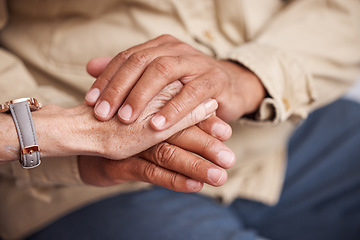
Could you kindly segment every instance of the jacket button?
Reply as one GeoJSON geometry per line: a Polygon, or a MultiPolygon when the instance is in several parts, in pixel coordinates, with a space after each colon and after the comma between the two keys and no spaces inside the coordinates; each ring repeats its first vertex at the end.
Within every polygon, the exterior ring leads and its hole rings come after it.
{"type": "Polygon", "coordinates": [[[212,33],[208,30],[207,30],[203,32],[203,34],[208,40],[213,41],[214,39],[214,37],[212,33]]]}
{"type": "Polygon", "coordinates": [[[284,104],[286,112],[287,111],[290,109],[290,104],[288,100],[289,99],[283,98],[282,100],[284,104]]]}

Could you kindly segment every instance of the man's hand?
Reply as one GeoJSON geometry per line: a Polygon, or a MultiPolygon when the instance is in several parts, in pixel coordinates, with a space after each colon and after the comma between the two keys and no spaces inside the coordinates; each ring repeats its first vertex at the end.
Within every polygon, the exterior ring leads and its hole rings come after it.
{"type": "Polygon", "coordinates": [[[257,76],[241,65],[228,61],[218,61],[196,50],[190,46],[168,35],[165,35],[129,49],[120,53],[110,61],[110,58],[95,59],[88,64],[88,72],[94,76],[100,75],[86,95],[86,102],[90,105],[95,107],[95,116],[100,120],[104,121],[112,118],[117,110],[120,120],[124,123],[132,123],[137,119],[147,105],[165,86],[174,81],[179,80],[184,84],[183,89],[152,118],[151,125],[155,130],[163,130],[169,128],[198,106],[202,102],[211,98],[216,99],[219,104],[217,116],[226,121],[236,120],[244,114],[255,111],[265,96],[265,90],[257,76]]]}
{"type": "Polygon", "coordinates": [[[174,135],[165,142],[160,143],[137,155],[123,160],[116,161],[98,157],[80,156],[78,161],[80,174],[85,183],[98,186],[109,186],[122,183],[128,181],[142,181],[162,186],[176,191],[187,192],[196,192],[202,189],[204,183],[216,186],[221,186],[227,180],[227,172],[222,168],[230,168],[234,163],[235,159],[227,155],[234,156],[225,149],[221,150],[223,147],[219,140],[225,141],[231,136],[231,128],[217,117],[213,116],[201,123],[200,127],[194,126],[184,130],[174,135]],[[220,140],[210,136],[209,134],[217,136],[220,140]],[[198,156],[202,156],[211,161],[206,160],[198,156]]]}
{"type": "MultiPolygon", "coordinates": [[[[162,186],[173,190],[185,192],[192,192],[199,191],[205,183],[215,186],[220,186],[226,181],[227,177],[226,171],[222,168],[229,168],[235,163],[235,156],[221,141],[227,140],[231,135],[231,130],[230,126],[214,115],[198,124],[179,132],[167,139],[167,142],[162,142],[137,155],[119,161],[115,161],[100,157],[79,156],[79,168],[80,174],[84,182],[92,185],[103,186],[115,185],[127,181],[143,181],[162,186]]],[[[108,58],[96,59],[88,70],[90,74],[96,77],[101,73],[109,62],[108,58]]],[[[146,110],[142,114],[146,114],[146,110]]]]}

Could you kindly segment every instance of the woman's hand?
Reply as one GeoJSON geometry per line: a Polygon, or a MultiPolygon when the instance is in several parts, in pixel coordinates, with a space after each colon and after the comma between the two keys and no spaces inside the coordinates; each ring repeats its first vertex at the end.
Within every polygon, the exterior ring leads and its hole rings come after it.
{"type": "MultiPolygon", "coordinates": [[[[199,105],[195,110],[172,127],[164,131],[155,131],[149,126],[151,117],[170,99],[181,90],[182,84],[178,81],[168,86],[152,100],[141,115],[134,123],[128,125],[121,123],[116,117],[106,122],[101,122],[96,119],[93,114],[93,108],[83,104],[75,108],[67,109],[55,106],[45,106],[41,111],[37,111],[32,113],[38,141],[41,151],[41,157],[67,156],[82,155],[94,155],[117,160],[127,158],[139,153],[167,139],[177,132],[196,124],[213,114],[217,107],[216,101],[212,99],[199,105]]],[[[1,114],[0,119],[5,128],[4,131],[0,131],[1,139],[8,139],[0,144],[0,148],[4,150],[0,155],[0,161],[17,160],[20,148],[14,124],[10,116],[5,114],[1,114]]],[[[221,143],[222,147],[230,151],[228,147],[221,143]]]]}
{"type": "Polygon", "coordinates": [[[157,130],[163,130],[169,128],[193,110],[201,103],[211,98],[216,99],[219,105],[217,116],[226,121],[231,121],[239,118],[244,114],[255,111],[265,96],[265,91],[259,79],[250,71],[239,64],[228,61],[218,61],[196,50],[190,46],[168,35],[164,35],[120,53],[111,60],[107,58],[95,59],[88,64],[88,72],[94,76],[100,75],[86,95],[86,102],[90,105],[95,107],[95,116],[100,120],[105,121],[112,118],[118,110],[119,119],[124,123],[133,123],[143,111],[147,105],[166,85],[177,80],[184,84],[184,88],[151,119],[151,126],[157,130]]]}
{"type": "Polygon", "coordinates": [[[223,148],[222,143],[218,140],[227,140],[231,135],[231,128],[225,123],[216,117],[212,116],[201,123],[201,125],[188,128],[174,135],[165,142],[160,143],[137,155],[129,158],[118,161],[111,160],[100,157],[84,156],[80,156],[78,161],[80,174],[85,183],[98,186],[109,186],[122,183],[128,181],[142,181],[162,186],[172,190],[184,192],[196,192],[202,189],[204,182],[213,186],[221,186],[227,180],[227,172],[222,168],[228,168],[232,166],[235,160],[232,153],[223,148]],[[198,156],[206,158],[206,160],[198,156]],[[210,136],[215,136],[219,139],[210,136]]]}
{"type": "MultiPolygon", "coordinates": [[[[217,108],[217,103],[215,99],[210,99],[202,103],[198,106],[190,113],[173,126],[163,131],[155,131],[150,126],[150,120],[155,113],[164,106],[165,103],[174,97],[181,89],[182,85],[179,81],[175,81],[163,89],[158,95],[154,97],[135,122],[131,124],[123,124],[117,118],[113,118],[106,122],[101,122],[95,119],[92,113],[92,108],[87,106],[84,112],[74,118],[74,125],[86,139],[80,139],[80,144],[87,142],[86,147],[87,152],[84,155],[96,155],[115,160],[118,160],[130,157],[139,153],[167,139],[177,132],[194,125],[202,121],[214,113],[217,108]]],[[[230,151],[226,146],[222,144],[224,148],[226,148],[230,151]]]]}

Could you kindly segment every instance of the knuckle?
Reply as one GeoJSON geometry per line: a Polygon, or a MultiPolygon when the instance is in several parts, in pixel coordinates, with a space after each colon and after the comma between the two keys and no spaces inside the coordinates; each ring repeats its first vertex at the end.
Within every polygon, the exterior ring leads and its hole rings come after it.
{"type": "Polygon", "coordinates": [[[211,149],[214,149],[214,147],[217,143],[217,142],[214,138],[209,135],[206,135],[208,136],[202,139],[200,149],[201,147],[202,152],[205,152],[211,149]]]}
{"type": "Polygon", "coordinates": [[[176,147],[165,142],[164,142],[157,145],[154,151],[154,162],[160,166],[168,166],[171,161],[176,158],[176,147]]]}
{"type": "Polygon", "coordinates": [[[123,51],[117,54],[114,59],[117,61],[121,62],[125,62],[131,55],[133,53],[129,50],[124,50],[126,51],[123,51]]]}
{"type": "Polygon", "coordinates": [[[219,82],[213,80],[218,78],[213,75],[211,75],[208,77],[204,76],[205,79],[202,81],[192,81],[185,85],[186,88],[189,88],[188,92],[193,94],[193,97],[202,97],[206,95],[213,95],[219,87],[219,82]]]}
{"type": "Polygon", "coordinates": [[[176,190],[178,187],[178,181],[179,173],[173,173],[175,174],[171,174],[169,178],[168,185],[169,183],[169,188],[172,189],[176,190]]]}
{"type": "Polygon", "coordinates": [[[203,87],[203,85],[199,86],[196,83],[190,82],[184,86],[184,92],[186,95],[186,100],[187,98],[189,102],[192,102],[198,99],[201,99],[209,89],[207,87],[203,87]]]}
{"type": "Polygon", "coordinates": [[[134,88],[130,93],[127,101],[133,106],[143,106],[143,103],[147,103],[145,102],[149,101],[148,99],[148,95],[144,93],[145,92],[140,89],[134,88]]]}
{"type": "Polygon", "coordinates": [[[152,64],[152,67],[164,77],[168,77],[172,76],[173,72],[174,72],[174,68],[170,62],[166,57],[159,57],[155,59],[152,64]]]}
{"type": "Polygon", "coordinates": [[[98,77],[97,81],[98,83],[108,85],[111,81],[112,77],[110,75],[106,74],[102,74],[98,77]]]}
{"type": "Polygon", "coordinates": [[[159,177],[160,173],[159,168],[154,164],[150,162],[148,162],[144,167],[142,173],[141,178],[142,176],[143,181],[151,183],[153,182],[159,177]]]}
{"type": "Polygon", "coordinates": [[[160,36],[157,38],[165,41],[172,41],[177,40],[175,37],[169,34],[164,34],[160,36]]]}
{"type": "Polygon", "coordinates": [[[112,98],[119,95],[123,92],[123,90],[120,86],[116,86],[111,84],[109,84],[106,89],[106,94],[103,95],[107,96],[110,96],[110,99],[114,99],[112,98]]]}
{"type": "Polygon", "coordinates": [[[196,174],[197,175],[205,169],[202,165],[202,161],[199,159],[192,161],[189,162],[188,170],[189,168],[192,173],[192,174],[196,174]]]}
{"type": "MultiPolygon", "coordinates": [[[[178,113],[184,109],[187,105],[191,106],[197,103],[197,105],[201,104],[202,99],[204,98],[205,92],[202,90],[193,86],[190,83],[184,86],[188,89],[184,89],[184,99],[187,99],[182,103],[175,103],[175,101],[171,101],[173,107],[177,113],[178,113]]],[[[188,115],[190,121],[196,122],[201,119],[204,118],[205,111],[199,113],[199,109],[195,110],[196,109],[195,107],[188,115]]],[[[193,106],[196,107],[198,106],[193,106]]]]}
{"type": "Polygon", "coordinates": [[[173,111],[170,115],[169,118],[172,119],[170,118],[175,118],[177,116],[182,113],[185,108],[185,104],[184,103],[173,100],[169,102],[168,103],[170,107],[173,111]]]}
{"type": "Polygon", "coordinates": [[[133,54],[128,58],[129,63],[133,66],[135,67],[139,67],[143,66],[147,63],[149,58],[149,54],[145,53],[144,51],[140,51],[133,54]]]}

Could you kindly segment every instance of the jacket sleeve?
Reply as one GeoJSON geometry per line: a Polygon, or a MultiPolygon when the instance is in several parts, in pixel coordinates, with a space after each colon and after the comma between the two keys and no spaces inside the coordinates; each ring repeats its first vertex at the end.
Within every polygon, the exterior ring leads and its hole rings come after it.
{"type": "Polygon", "coordinates": [[[288,119],[297,120],[304,118],[308,115],[309,111],[328,103],[341,96],[350,87],[360,74],[360,0],[303,0],[301,1],[289,1],[258,33],[255,38],[250,40],[245,44],[231,50],[227,58],[238,62],[250,69],[260,78],[268,93],[268,97],[263,100],[256,117],[256,121],[251,121],[245,118],[239,120],[252,124],[264,123],[270,125],[279,123],[288,119]]]}
{"type": "MultiPolygon", "coordinates": [[[[0,46],[0,102],[22,97],[35,97],[40,101],[46,104],[56,104],[65,107],[73,106],[78,103],[75,99],[67,94],[49,86],[39,86],[21,60],[13,54],[7,51],[0,46]]],[[[34,186],[44,186],[59,185],[78,184],[82,184],[77,167],[77,157],[61,158],[43,159],[41,165],[34,169],[28,170],[22,169],[17,161],[0,165],[0,177],[14,180],[17,186],[31,185],[34,186]]],[[[5,26],[6,20],[6,9],[5,2],[0,0],[0,29],[5,26]]]]}

